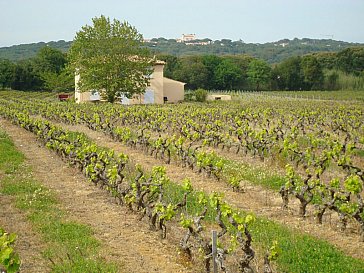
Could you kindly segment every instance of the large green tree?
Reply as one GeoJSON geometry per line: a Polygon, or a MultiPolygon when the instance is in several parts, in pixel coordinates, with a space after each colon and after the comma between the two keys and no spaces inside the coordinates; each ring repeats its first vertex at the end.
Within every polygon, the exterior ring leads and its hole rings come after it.
{"type": "Polygon", "coordinates": [[[201,56],[190,56],[188,57],[183,57],[180,61],[175,72],[174,73],[175,79],[187,83],[186,87],[189,89],[206,88],[209,80],[209,74],[208,70],[203,63],[201,56]]]}
{"type": "Polygon", "coordinates": [[[140,94],[144,92],[149,83],[149,76],[152,72],[153,63],[149,50],[143,47],[143,37],[136,29],[127,22],[121,22],[115,19],[111,22],[109,18],[103,16],[92,19],[93,25],[91,26],[86,25],[77,33],[69,52],[70,69],[71,69],[80,75],[79,87],[81,91],[98,90],[104,98],[110,102],[114,102],[116,97],[123,94],[129,96],[136,94],[140,94]]]}
{"type": "Polygon", "coordinates": [[[248,67],[247,73],[250,83],[254,86],[256,90],[259,90],[261,86],[266,85],[269,81],[271,77],[271,67],[264,61],[259,59],[255,59],[250,62],[250,63],[248,67]]]}
{"type": "Polygon", "coordinates": [[[42,90],[43,88],[43,81],[35,71],[34,68],[34,64],[32,60],[26,60],[20,62],[16,64],[15,69],[15,73],[13,81],[11,85],[11,88],[15,90],[27,90],[31,91],[36,90],[42,90]]]}
{"type": "Polygon", "coordinates": [[[243,76],[241,69],[230,59],[225,59],[217,66],[215,74],[216,78],[216,82],[217,88],[221,89],[222,90],[230,90],[237,89],[237,85],[238,85],[243,76]]]}
{"type": "Polygon", "coordinates": [[[217,68],[221,62],[222,60],[222,58],[218,56],[214,55],[206,55],[202,56],[202,61],[208,71],[208,81],[206,86],[204,87],[207,89],[216,89],[216,72],[217,68]]]}
{"type": "Polygon", "coordinates": [[[158,60],[160,60],[165,61],[164,72],[164,76],[170,78],[174,78],[174,73],[177,69],[179,65],[179,59],[175,56],[166,54],[162,54],[157,56],[158,60]]]}
{"type": "Polygon", "coordinates": [[[47,90],[58,91],[69,91],[74,89],[74,73],[71,73],[65,69],[67,62],[67,55],[61,51],[48,46],[47,46],[40,49],[36,56],[33,60],[33,65],[35,73],[42,79],[43,83],[43,89],[47,90]]]}
{"type": "Polygon", "coordinates": [[[53,72],[59,74],[64,68],[67,62],[66,54],[59,50],[48,46],[44,46],[46,47],[41,48],[34,59],[34,69],[40,73],[47,72],[53,72]]]}
{"type": "Polygon", "coordinates": [[[292,57],[279,64],[277,67],[275,67],[273,75],[275,75],[278,88],[282,90],[304,90],[304,76],[301,67],[301,57],[297,56],[298,57],[292,57]]]}
{"type": "Polygon", "coordinates": [[[338,68],[347,73],[352,73],[356,75],[359,75],[363,73],[364,69],[364,47],[359,47],[355,48],[351,48],[345,49],[341,51],[337,54],[337,64],[338,68]]]}
{"type": "Polygon", "coordinates": [[[301,58],[301,66],[303,74],[304,80],[304,89],[307,90],[318,90],[322,89],[324,80],[324,76],[322,68],[315,56],[311,55],[308,55],[301,58]]]}
{"type": "Polygon", "coordinates": [[[13,81],[15,73],[15,65],[10,61],[6,59],[0,59],[0,88],[10,88],[13,81]]]}

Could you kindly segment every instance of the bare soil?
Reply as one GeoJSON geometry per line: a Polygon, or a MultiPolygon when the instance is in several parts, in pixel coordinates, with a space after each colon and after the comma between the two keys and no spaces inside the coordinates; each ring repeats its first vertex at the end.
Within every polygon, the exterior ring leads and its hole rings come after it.
{"type": "MultiPolygon", "coordinates": [[[[193,270],[189,270],[177,260],[177,247],[170,244],[165,240],[160,240],[158,233],[151,231],[146,223],[138,220],[138,215],[130,213],[127,209],[116,205],[113,200],[103,190],[99,189],[88,183],[87,179],[77,170],[68,166],[52,152],[42,147],[37,143],[36,138],[33,134],[12,124],[6,120],[2,120],[2,126],[13,140],[16,146],[26,157],[27,162],[31,165],[35,179],[57,193],[64,210],[68,212],[69,216],[76,221],[89,225],[93,228],[95,237],[102,242],[101,256],[108,260],[122,264],[123,271],[132,273],[169,272],[197,272],[193,270]]],[[[16,218],[13,225],[22,225],[26,219],[16,218]]],[[[0,211],[0,217],[9,217],[7,211],[0,211]]],[[[22,257],[30,254],[34,249],[28,248],[29,253],[21,253],[22,257]]],[[[46,270],[40,270],[32,272],[46,272],[46,270]]],[[[29,226],[24,230],[32,230],[29,226]]]]}
{"type": "Polygon", "coordinates": [[[167,174],[172,181],[179,183],[186,177],[190,178],[195,189],[204,191],[208,193],[217,192],[225,193],[225,200],[230,204],[238,208],[275,221],[301,233],[309,234],[317,238],[326,240],[347,254],[355,258],[364,259],[364,243],[359,241],[358,227],[354,222],[350,222],[346,231],[343,234],[339,229],[336,214],[332,213],[325,214],[323,221],[323,225],[317,225],[313,216],[312,208],[308,208],[308,216],[304,219],[298,216],[298,202],[291,199],[290,208],[287,212],[281,209],[282,200],[278,193],[256,185],[251,184],[247,181],[244,182],[244,192],[233,192],[232,188],[228,185],[215,179],[206,177],[187,168],[183,168],[174,163],[172,164],[166,164],[161,161],[138,150],[126,146],[113,140],[109,137],[102,133],[94,131],[82,125],[72,125],[58,124],[66,129],[73,131],[83,132],[100,146],[111,148],[117,152],[121,152],[127,154],[131,160],[147,169],[152,169],[152,167],[157,165],[166,167],[167,174]]]}

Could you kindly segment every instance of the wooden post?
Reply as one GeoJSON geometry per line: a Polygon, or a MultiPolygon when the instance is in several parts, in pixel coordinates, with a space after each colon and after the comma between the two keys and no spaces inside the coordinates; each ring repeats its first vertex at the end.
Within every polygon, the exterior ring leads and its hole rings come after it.
{"type": "Polygon", "coordinates": [[[212,233],[212,252],[213,268],[213,273],[217,273],[218,271],[216,260],[217,252],[217,231],[213,230],[212,233]]]}

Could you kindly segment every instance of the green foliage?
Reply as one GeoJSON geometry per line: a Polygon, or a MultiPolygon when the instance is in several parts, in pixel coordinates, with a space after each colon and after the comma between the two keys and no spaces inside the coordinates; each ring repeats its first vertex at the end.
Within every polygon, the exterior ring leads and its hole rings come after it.
{"type": "Polygon", "coordinates": [[[37,90],[41,90],[43,85],[43,82],[40,76],[37,74],[33,64],[32,60],[25,60],[27,61],[22,61],[16,64],[15,69],[15,75],[11,85],[11,88],[15,90],[25,90],[30,91],[37,90]]]}
{"type": "Polygon", "coordinates": [[[163,54],[159,54],[156,59],[166,62],[165,66],[164,67],[164,76],[168,78],[175,78],[174,74],[180,64],[180,60],[175,56],[173,55],[163,54]]]}
{"type": "Polygon", "coordinates": [[[230,90],[235,89],[238,84],[241,80],[243,76],[242,70],[240,69],[238,65],[229,58],[224,58],[216,68],[215,74],[216,84],[216,89],[226,90],[230,90]]]}
{"type": "Polygon", "coordinates": [[[15,65],[10,61],[6,59],[0,59],[0,88],[10,88],[14,77],[15,69],[15,65]]]}
{"type": "Polygon", "coordinates": [[[353,193],[353,194],[357,194],[361,192],[362,192],[363,188],[363,184],[359,177],[360,176],[354,175],[350,175],[344,182],[344,186],[347,191],[353,193]]]}
{"type": "MultiPolygon", "coordinates": [[[[166,39],[162,38],[154,38],[145,44],[148,48],[157,54],[165,54],[177,56],[200,55],[231,55],[248,54],[264,60],[271,64],[280,62],[290,57],[298,55],[302,55],[314,52],[325,55],[330,55],[325,59],[331,59],[330,54],[336,55],[334,53],[346,48],[356,46],[361,46],[361,44],[357,44],[340,41],[322,39],[310,39],[306,38],[300,39],[295,38],[291,40],[286,39],[278,41],[261,44],[245,43],[241,40],[233,41],[226,39],[213,41],[209,39],[196,40],[198,41],[211,43],[205,46],[197,45],[187,45],[183,43],[179,43],[174,39],[166,39]],[[282,47],[282,43],[289,43],[289,46],[282,47]]],[[[60,41],[43,42],[28,44],[23,44],[0,48],[0,58],[4,58],[13,61],[18,61],[34,57],[41,47],[47,46],[61,50],[63,52],[67,52],[73,41],[58,40],[60,41]]],[[[329,60],[327,63],[331,63],[329,60]]]]}
{"type": "Polygon", "coordinates": [[[139,94],[144,92],[149,83],[149,76],[152,72],[153,63],[149,51],[142,47],[143,37],[136,29],[126,22],[121,22],[115,19],[111,22],[109,18],[103,16],[92,18],[93,26],[86,25],[77,33],[69,51],[69,57],[70,63],[69,68],[71,72],[75,72],[80,75],[79,87],[80,91],[98,90],[107,101],[112,102],[119,96],[123,94],[130,97],[134,94],[139,94]]]}
{"type": "Polygon", "coordinates": [[[303,56],[301,62],[301,66],[303,74],[304,79],[303,80],[304,86],[303,90],[321,90],[323,85],[324,77],[322,68],[320,64],[316,58],[313,55],[303,56]]]}
{"type": "Polygon", "coordinates": [[[4,47],[0,48],[0,58],[8,59],[9,60],[14,62],[18,62],[24,60],[34,58],[39,51],[41,49],[45,47],[45,46],[50,47],[61,50],[62,52],[66,52],[68,51],[71,44],[71,41],[67,42],[63,40],[58,40],[60,41],[42,42],[27,44],[15,45],[8,47],[4,47]]]}
{"type": "Polygon", "coordinates": [[[39,50],[39,51],[34,59],[34,67],[37,73],[40,74],[44,72],[52,72],[58,74],[64,69],[67,62],[66,55],[66,54],[59,50],[55,49],[51,47],[44,47],[39,50]]]}
{"type": "Polygon", "coordinates": [[[195,97],[197,102],[205,102],[208,94],[207,90],[205,90],[201,88],[198,89],[193,92],[193,93],[195,97]]]}
{"type": "Polygon", "coordinates": [[[325,74],[324,86],[326,90],[360,90],[364,90],[364,75],[362,74],[349,74],[340,70],[334,69],[336,70],[327,70],[323,73],[325,74]]]}
{"type": "Polygon", "coordinates": [[[42,80],[44,82],[43,87],[45,90],[58,91],[70,91],[74,89],[74,73],[69,73],[65,68],[68,61],[65,53],[59,50],[49,47],[45,47],[41,49],[33,60],[35,72],[42,80]]]}
{"type": "Polygon", "coordinates": [[[248,78],[252,85],[256,87],[255,89],[258,91],[262,85],[266,85],[271,77],[270,72],[271,74],[271,68],[267,63],[262,60],[256,59],[255,59],[250,62],[247,72],[248,78]]]}
{"type": "Polygon", "coordinates": [[[63,70],[58,74],[54,72],[42,72],[41,77],[44,82],[44,88],[45,90],[58,91],[73,91],[74,89],[74,75],[70,74],[67,70],[63,70]]]}
{"type": "Polygon", "coordinates": [[[337,67],[341,70],[347,73],[352,73],[356,75],[361,75],[364,69],[364,48],[362,47],[356,47],[354,48],[348,48],[341,51],[337,54],[337,67]]]}
{"type": "MultiPolygon", "coordinates": [[[[318,90],[322,88],[326,90],[359,90],[364,88],[363,67],[363,47],[345,48],[354,45],[346,43],[328,40],[295,39],[291,41],[287,39],[274,43],[269,43],[261,45],[251,44],[246,44],[241,41],[233,41],[226,39],[202,46],[194,46],[178,43],[172,39],[158,38],[146,43],[140,42],[137,47],[148,48],[156,54],[158,59],[166,61],[164,73],[166,77],[186,82],[186,89],[193,89],[202,88],[206,89],[243,90],[261,89],[266,90],[318,90]],[[254,59],[251,55],[277,67],[272,72],[271,81],[267,80],[269,72],[257,74],[257,68],[251,68],[250,77],[247,72],[249,63],[254,59]],[[300,68],[292,64],[284,63],[292,57],[299,57],[301,55],[300,68]],[[281,43],[287,43],[290,45],[280,49],[281,43]],[[323,70],[329,70],[323,78],[323,70]]],[[[8,62],[3,66],[5,70],[0,75],[6,76],[2,86],[20,90],[69,90],[73,88],[73,78],[74,70],[68,73],[60,71],[54,72],[54,68],[62,66],[62,54],[71,46],[71,42],[60,41],[55,42],[16,46],[4,49],[4,51],[20,50],[16,56],[21,56],[25,51],[29,51],[33,58],[30,67],[25,61],[13,65],[11,70],[8,62]],[[9,83],[9,76],[13,69],[13,76],[9,83]],[[53,74],[48,73],[51,69],[53,74]]],[[[124,83],[127,88],[121,92],[134,92],[135,83],[129,81],[124,83]]],[[[103,72],[113,70],[109,65],[110,59],[99,61],[104,64],[103,72]]],[[[126,71],[112,71],[124,79],[126,71]]],[[[106,43],[101,46],[106,48],[115,43],[106,43]]],[[[116,54],[117,50],[109,51],[104,54],[116,54]]],[[[114,92],[110,92],[112,98],[114,92]]],[[[2,49],[0,47],[0,58],[2,49]]],[[[135,52],[135,56],[140,54],[135,52]]],[[[2,66],[0,62],[0,72],[2,66]]]]}
{"type": "Polygon", "coordinates": [[[272,245],[269,249],[268,259],[271,261],[276,260],[282,252],[282,250],[279,246],[278,243],[279,242],[275,240],[272,245]]]}
{"type": "Polygon", "coordinates": [[[327,90],[337,90],[338,88],[337,84],[339,76],[339,74],[335,71],[330,71],[332,72],[328,72],[326,77],[325,79],[324,88],[327,90]]]}
{"type": "Polygon", "coordinates": [[[187,83],[186,88],[194,89],[199,88],[204,88],[207,84],[209,80],[209,71],[204,65],[200,56],[190,56],[188,57],[184,57],[179,60],[177,65],[175,66],[175,70],[173,71],[173,75],[175,79],[187,83]]]}
{"type": "Polygon", "coordinates": [[[274,74],[277,85],[280,90],[299,90],[304,89],[303,86],[303,81],[304,77],[301,68],[301,57],[291,57],[278,65],[275,69],[274,74]]]}
{"type": "Polygon", "coordinates": [[[191,193],[193,190],[193,189],[190,179],[186,178],[183,181],[183,183],[182,188],[187,192],[191,193]]]}
{"type": "Polygon", "coordinates": [[[14,273],[19,271],[20,266],[21,262],[18,254],[14,251],[13,246],[17,238],[17,234],[10,234],[6,233],[0,226],[0,271],[2,265],[8,273],[14,273]]]}

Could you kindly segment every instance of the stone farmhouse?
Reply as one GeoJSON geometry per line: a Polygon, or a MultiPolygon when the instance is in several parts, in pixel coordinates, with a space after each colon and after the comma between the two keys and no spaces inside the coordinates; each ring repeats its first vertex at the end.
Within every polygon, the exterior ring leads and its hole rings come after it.
{"type": "MultiPolygon", "coordinates": [[[[183,101],[184,97],[184,87],[185,83],[177,81],[164,77],[163,70],[165,62],[161,61],[157,61],[154,65],[154,70],[150,77],[150,84],[146,89],[144,94],[140,95],[134,95],[131,99],[124,96],[120,97],[120,103],[125,105],[142,104],[154,104],[173,103],[177,103],[183,101]]],[[[100,93],[96,91],[80,92],[78,85],[80,79],[80,75],[75,75],[75,97],[76,103],[93,102],[101,101],[100,93]]]]}

